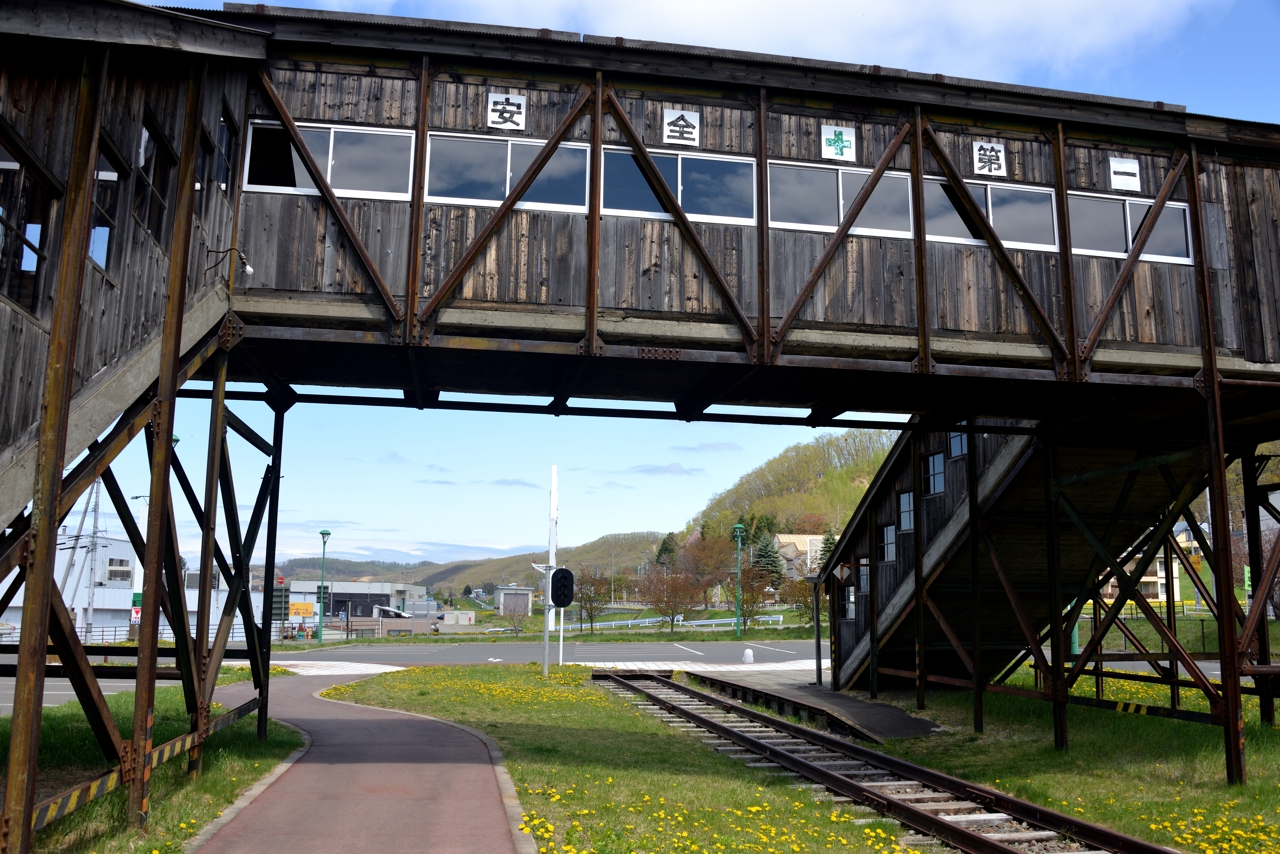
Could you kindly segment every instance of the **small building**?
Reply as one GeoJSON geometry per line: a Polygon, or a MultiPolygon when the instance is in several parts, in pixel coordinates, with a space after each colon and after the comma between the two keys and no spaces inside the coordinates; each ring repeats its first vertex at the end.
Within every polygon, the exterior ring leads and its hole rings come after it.
{"type": "Polygon", "coordinates": [[[513,585],[506,587],[497,587],[494,594],[494,608],[496,613],[503,616],[523,613],[527,616],[531,616],[533,612],[533,604],[536,592],[534,588],[526,587],[520,587],[513,585]]]}
{"type": "Polygon", "coordinates": [[[802,579],[816,571],[818,558],[821,553],[823,536],[808,534],[774,534],[774,544],[785,563],[784,576],[788,579],[802,579]]]}
{"type": "Polygon", "coordinates": [[[443,612],[442,616],[444,625],[470,626],[475,624],[475,611],[451,610],[443,612]]]}
{"type": "MultiPolygon", "coordinates": [[[[380,606],[411,614],[426,616],[434,611],[435,600],[429,598],[425,587],[398,582],[344,581],[325,581],[324,616],[330,619],[344,613],[352,617],[376,617],[375,606],[380,606]]],[[[317,603],[320,584],[318,580],[292,580],[289,589],[289,603],[317,603]]]]}

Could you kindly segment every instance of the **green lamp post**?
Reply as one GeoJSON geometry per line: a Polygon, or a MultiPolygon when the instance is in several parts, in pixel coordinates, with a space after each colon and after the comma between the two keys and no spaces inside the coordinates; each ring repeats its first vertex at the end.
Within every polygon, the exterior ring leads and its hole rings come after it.
{"type": "Polygon", "coordinates": [[[327,529],[319,531],[322,541],[321,580],[317,598],[318,608],[317,631],[317,639],[319,643],[323,643],[323,626],[324,608],[326,596],[324,577],[325,558],[327,547],[327,541],[331,534],[327,529]]]}
{"type": "Polygon", "coordinates": [[[741,551],[742,541],[746,530],[744,525],[737,523],[733,529],[733,537],[736,543],[737,559],[737,577],[735,629],[735,636],[740,639],[742,628],[742,607],[741,564],[741,551]]]}

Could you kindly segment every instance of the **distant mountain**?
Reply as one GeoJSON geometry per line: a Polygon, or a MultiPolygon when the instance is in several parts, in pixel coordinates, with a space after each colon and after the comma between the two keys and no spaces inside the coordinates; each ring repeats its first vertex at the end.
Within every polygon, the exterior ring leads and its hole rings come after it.
{"type": "MultiPolygon", "coordinates": [[[[393,581],[410,581],[419,577],[430,568],[440,565],[429,561],[421,561],[413,563],[368,560],[360,561],[326,557],[324,567],[326,580],[352,580],[363,579],[393,581]]],[[[289,579],[319,580],[321,559],[317,556],[290,559],[276,565],[277,574],[289,579]]]]}

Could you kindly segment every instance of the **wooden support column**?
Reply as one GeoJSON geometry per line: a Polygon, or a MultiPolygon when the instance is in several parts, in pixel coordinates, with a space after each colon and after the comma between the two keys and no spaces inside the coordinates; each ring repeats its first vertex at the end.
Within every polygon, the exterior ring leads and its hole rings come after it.
{"type": "Polygon", "coordinates": [[[759,91],[755,120],[756,132],[756,162],[757,178],[756,182],[757,198],[756,206],[757,262],[758,343],[757,360],[759,364],[768,364],[772,361],[771,347],[770,240],[769,217],[768,132],[768,92],[763,86],[759,91]]]}
{"type": "Polygon", "coordinates": [[[582,352],[587,355],[601,355],[603,343],[599,340],[598,329],[601,241],[604,97],[602,73],[597,71],[592,108],[589,162],[587,240],[587,272],[584,340],[582,344],[582,352]]]}
{"type": "Polygon", "coordinates": [[[925,605],[926,592],[924,585],[923,560],[924,542],[923,534],[924,520],[924,500],[922,452],[926,434],[917,431],[912,434],[913,534],[913,567],[915,590],[915,638],[916,703],[918,710],[926,708],[926,688],[927,676],[924,659],[925,605]]]}
{"type": "MultiPolygon", "coordinates": [[[[1177,638],[1176,615],[1176,603],[1174,597],[1174,576],[1172,566],[1172,550],[1167,541],[1163,545],[1163,552],[1162,556],[1165,570],[1166,598],[1166,620],[1170,634],[1177,638]]],[[[1170,685],[1170,709],[1178,710],[1180,703],[1179,686],[1175,683],[1170,685]]],[[[1179,663],[1171,648],[1169,665],[1171,674],[1176,678],[1178,674],[1179,663]]]]}
{"type": "Polygon", "coordinates": [[[156,397],[152,409],[152,427],[155,438],[152,455],[145,557],[143,564],[142,613],[138,636],[138,661],[136,677],[132,743],[130,757],[133,770],[129,785],[128,814],[131,824],[147,824],[150,771],[149,755],[152,745],[152,725],[159,626],[160,578],[167,542],[170,509],[169,488],[173,431],[192,227],[199,115],[205,70],[193,67],[188,81],[185,117],[177,179],[177,198],[173,208],[173,220],[156,397]]]}
{"type": "MultiPolygon", "coordinates": [[[[1257,665],[1268,666],[1271,662],[1271,653],[1267,612],[1271,580],[1263,570],[1267,562],[1262,549],[1260,504],[1268,499],[1258,488],[1259,467],[1255,448],[1241,457],[1244,491],[1246,532],[1252,599],[1248,604],[1250,616],[1256,620],[1257,665]],[[1260,609],[1260,617],[1254,616],[1255,609],[1260,609]]],[[[1262,723],[1273,726],[1275,722],[1275,709],[1274,696],[1270,693],[1271,677],[1264,676],[1254,680],[1264,693],[1259,696],[1260,716],[1262,723]]],[[[1241,637],[1240,644],[1246,649],[1255,641],[1246,634],[1241,637]]]]}
{"type": "Polygon", "coordinates": [[[1066,711],[1067,703],[1067,684],[1064,678],[1064,662],[1059,539],[1057,527],[1057,505],[1054,480],[1056,473],[1056,450],[1052,440],[1046,439],[1042,445],[1044,483],[1047,569],[1050,649],[1050,668],[1047,674],[1045,688],[1052,699],[1055,749],[1066,750],[1068,746],[1066,711]]]}
{"type": "Polygon", "coordinates": [[[83,59],[75,112],[70,173],[67,183],[62,227],[57,242],[57,265],[52,278],[53,304],[37,441],[35,484],[31,514],[29,552],[21,564],[26,582],[13,701],[7,782],[1,832],[5,851],[24,854],[30,849],[38,748],[40,735],[51,600],[57,594],[53,587],[65,453],[89,229],[108,53],[92,49],[83,59]]]}
{"type": "Polygon", "coordinates": [[[973,683],[973,726],[975,734],[983,732],[984,726],[983,706],[985,685],[981,668],[981,618],[982,606],[980,576],[980,546],[981,514],[978,490],[979,479],[977,456],[978,451],[977,436],[970,418],[966,435],[967,449],[966,469],[967,475],[967,499],[969,519],[969,554],[971,566],[971,599],[973,683]]]}
{"type": "MultiPolygon", "coordinates": [[[[272,627],[272,615],[274,610],[275,568],[281,463],[285,413],[291,405],[292,401],[272,402],[274,413],[271,466],[273,476],[267,516],[266,551],[264,558],[264,569],[260,648],[262,658],[258,716],[258,740],[266,740],[267,734],[271,644],[273,640],[272,627]]],[[[408,312],[409,319],[414,317],[413,312],[408,312]]]]}
{"type": "MultiPolygon", "coordinates": [[[[1102,671],[1104,670],[1104,662],[1098,661],[1096,666],[1095,685],[1095,698],[1101,701],[1104,697],[1104,688],[1102,671]]],[[[1092,604],[1093,610],[1093,617],[1091,627],[1091,634],[1096,631],[1101,619],[1101,608],[1100,601],[1095,597],[1092,604]]],[[[1097,651],[1101,652],[1104,651],[1100,643],[1097,651]]]]}
{"type": "MultiPolygon", "coordinates": [[[[924,148],[923,119],[920,107],[916,105],[912,127],[911,166],[911,182],[913,227],[914,271],[916,299],[917,340],[918,348],[914,369],[917,373],[928,374],[932,372],[927,252],[926,223],[924,201],[924,175],[923,162],[924,148]]],[[[918,610],[917,620],[923,619],[918,610]]]]}
{"type": "MultiPolygon", "coordinates": [[[[1226,476],[1225,441],[1221,408],[1221,379],[1217,369],[1217,353],[1212,291],[1208,273],[1199,172],[1198,151],[1192,142],[1186,176],[1201,334],[1203,387],[1206,400],[1206,436],[1209,454],[1212,544],[1214,548],[1213,565],[1217,595],[1222,617],[1218,622],[1225,759],[1228,785],[1244,784],[1246,780],[1243,717],[1240,688],[1240,657],[1237,652],[1237,622],[1230,616],[1235,598],[1231,569],[1231,534],[1228,512],[1228,489],[1226,476]]],[[[1149,216],[1155,217],[1160,209],[1158,199],[1149,216]]]]}

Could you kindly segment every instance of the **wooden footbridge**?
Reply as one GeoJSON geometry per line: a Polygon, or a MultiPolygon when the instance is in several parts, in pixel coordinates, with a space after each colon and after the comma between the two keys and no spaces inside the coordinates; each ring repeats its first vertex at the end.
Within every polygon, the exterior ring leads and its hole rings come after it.
{"type": "MultiPolygon", "coordinates": [[[[131,815],[146,821],[150,769],[181,753],[198,774],[203,739],[241,715],[268,712],[269,619],[259,625],[247,598],[251,557],[261,536],[272,577],[286,411],[300,402],[834,426],[847,411],[896,411],[916,415],[850,526],[824,579],[836,604],[836,687],[900,678],[1012,691],[1000,677],[1023,656],[1034,659],[1064,747],[1067,689],[1098,658],[1092,641],[1072,660],[1060,632],[1113,577],[1128,596],[1193,496],[1209,488],[1213,607],[1234,611],[1225,466],[1243,460],[1249,501],[1247,544],[1256,590],[1271,590],[1277,557],[1260,555],[1259,512],[1271,513],[1259,443],[1280,438],[1280,127],[1193,115],[1173,106],[859,66],[566,33],[228,4],[222,11],[182,13],[107,0],[15,0],[0,7],[0,567],[5,605],[23,592],[17,664],[0,665],[17,683],[2,824],[4,851],[29,851],[33,831],[115,786],[128,786],[131,815]],[[93,665],[52,577],[58,528],[76,500],[100,478],[126,524],[132,519],[110,464],[141,433],[152,467],[146,526],[129,530],[144,578],[136,666],[93,665]],[[69,677],[114,771],[82,788],[36,803],[36,767],[44,678],[69,677]],[[235,621],[244,624],[258,698],[215,717],[211,691],[235,621]],[[168,442],[179,397],[213,399],[202,483],[168,442]],[[180,680],[192,720],[189,736],[155,745],[150,725],[156,678],[180,680]],[[230,428],[264,456],[253,512],[241,519],[225,436],[230,428]],[[201,527],[194,602],[188,606],[174,519],[189,512],[201,527]],[[97,678],[136,677],[135,715],[124,732],[106,711],[97,678]],[[276,412],[272,436],[259,436],[232,412],[236,399],[265,400],[276,412]],[[296,391],[295,385],[393,390],[364,399],[296,391]],[[724,405],[792,408],[793,416],[724,413],[724,405]],[[209,613],[215,572],[231,592],[223,614],[209,613]],[[175,647],[158,649],[161,620],[177,631],[175,647]],[[228,380],[259,383],[261,392],[227,391],[228,380]]],[[[1276,684],[1266,640],[1266,609],[1257,605],[1219,622],[1222,683],[1213,684],[1171,639],[1151,678],[1205,692],[1225,737],[1227,779],[1245,779],[1240,691],[1258,692],[1269,723],[1276,684]]]]}

